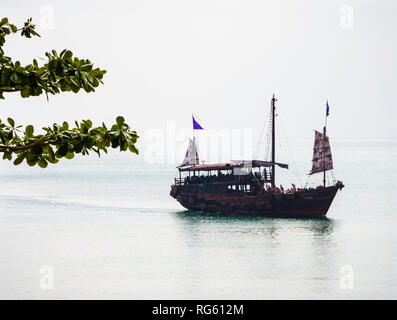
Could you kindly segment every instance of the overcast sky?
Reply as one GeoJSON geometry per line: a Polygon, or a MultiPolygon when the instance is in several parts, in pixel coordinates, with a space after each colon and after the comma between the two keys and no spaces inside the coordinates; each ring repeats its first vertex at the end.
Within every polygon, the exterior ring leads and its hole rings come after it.
{"type": "Polygon", "coordinates": [[[175,121],[176,130],[184,129],[191,130],[191,113],[196,113],[205,129],[250,129],[256,140],[267,116],[271,96],[274,92],[278,99],[278,110],[291,139],[312,139],[313,129],[322,129],[326,98],[329,102],[328,133],[334,139],[396,139],[395,116],[397,73],[397,2],[393,0],[327,1],[246,1],[137,0],[127,1],[1,1],[1,14],[19,25],[30,16],[37,24],[41,38],[23,39],[18,36],[8,37],[5,48],[6,53],[25,64],[53,49],[60,51],[66,47],[81,58],[90,58],[96,65],[109,71],[104,79],[105,85],[98,88],[95,94],[63,94],[51,97],[48,103],[44,96],[27,99],[9,93],[1,103],[0,118],[12,117],[22,124],[46,125],[65,120],[71,121],[89,118],[97,122],[111,123],[117,115],[123,115],[142,136],[154,129],[166,130],[167,121],[175,121]]]}

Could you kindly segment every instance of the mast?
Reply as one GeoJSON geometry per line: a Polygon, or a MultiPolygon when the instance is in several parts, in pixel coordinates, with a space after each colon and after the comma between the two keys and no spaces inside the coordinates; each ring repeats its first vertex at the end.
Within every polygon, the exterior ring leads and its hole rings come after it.
{"type": "MultiPolygon", "coordinates": [[[[323,171],[323,184],[325,188],[326,185],[326,172],[325,167],[326,169],[324,158],[324,151],[322,154],[323,171]]],[[[323,128],[324,139],[326,135],[326,123],[325,121],[325,126],[323,128]]],[[[323,149],[324,147],[324,140],[323,142],[323,149]]]]}
{"type": "MultiPolygon", "coordinates": [[[[195,138],[194,133],[194,124],[193,122],[192,133],[192,137],[194,141],[194,136],[195,138]]],[[[194,116],[192,112],[192,119],[194,119],[194,116]]]]}
{"type": "MultiPolygon", "coordinates": [[[[324,148],[325,143],[326,132],[327,118],[329,111],[328,101],[327,99],[326,106],[326,112],[324,125],[323,130],[323,135],[324,133],[323,140],[323,148],[324,148]]],[[[326,184],[326,168],[324,156],[324,151],[323,153],[322,153],[323,171],[323,185],[325,188],[326,184]]],[[[323,149],[323,151],[325,150],[323,149]]]]}
{"type": "MultiPolygon", "coordinates": [[[[193,144],[195,147],[196,152],[195,156],[196,158],[196,154],[198,154],[197,146],[196,144],[194,131],[194,127],[193,125],[192,134],[193,144]]],[[[192,118],[194,118],[193,116],[193,112],[192,114],[192,118]]],[[[194,167],[196,164],[193,164],[194,167]]]]}
{"type": "Polygon", "coordinates": [[[272,156],[271,160],[273,164],[272,163],[272,167],[271,184],[274,189],[275,187],[275,143],[275,101],[277,101],[275,98],[275,97],[274,93],[271,102],[272,123],[272,156]]]}

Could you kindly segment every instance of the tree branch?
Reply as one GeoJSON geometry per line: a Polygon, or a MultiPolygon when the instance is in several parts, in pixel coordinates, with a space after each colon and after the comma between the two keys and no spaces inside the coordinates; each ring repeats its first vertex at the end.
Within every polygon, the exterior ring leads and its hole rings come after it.
{"type": "Polygon", "coordinates": [[[0,91],[7,92],[18,92],[22,90],[23,89],[15,89],[17,88],[12,89],[8,89],[2,88],[0,86],[0,91]]]}
{"type": "Polygon", "coordinates": [[[38,142],[31,144],[23,146],[14,146],[0,145],[0,152],[5,151],[2,149],[6,149],[9,151],[13,151],[11,152],[17,151],[21,151],[28,150],[34,147],[38,146],[42,146],[49,145],[49,142],[47,141],[40,141],[42,142],[38,142]]]}

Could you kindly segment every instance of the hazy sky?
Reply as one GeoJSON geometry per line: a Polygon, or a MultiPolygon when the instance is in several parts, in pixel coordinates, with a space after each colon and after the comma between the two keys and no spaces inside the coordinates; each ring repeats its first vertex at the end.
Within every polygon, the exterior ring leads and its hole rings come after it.
{"type": "Polygon", "coordinates": [[[1,13],[12,21],[19,24],[32,15],[42,37],[26,40],[18,36],[8,37],[5,53],[26,64],[50,50],[68,48],[81,58],[90,58],[96,65],[108,70],[103,85],[93,94],[63,94],[51,97],[48,103],[44,96],[28,99],[9,94],[1,103],[0,118],[13,117],[21,124],[47,125],[57,121],[88,118],[109,124],[118,115],[123,115],[142,136],[154,129],[166,130],[167,121],[175,121],[176,130],[184,129],[191,130],[191,112],[197,113],[205,129],[252,129],[253,137],[257,138],[267,116],[271,96],[274,92],[279,100],[277,106],[291,139],[312,139],[313,129],[321,130],[324,119],[324,103],[329,99],[328,133],[334,139],[396,139],[395,116],[397,73],[397,4],[396,0],[348,1],[251,1],[215,0],[143,1],[13,1],[1,2],[1,13]]]}

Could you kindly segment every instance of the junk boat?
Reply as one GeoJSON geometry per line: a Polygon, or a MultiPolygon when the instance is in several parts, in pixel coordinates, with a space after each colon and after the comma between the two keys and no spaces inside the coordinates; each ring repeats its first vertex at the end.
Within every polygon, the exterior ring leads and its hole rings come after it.
{"type": "MultiPolygon", "coordinates": [[[[333,180],[331,185],[326,184],[326,171],[333,170],[333,163],[329,140],[326,134],[326,120],[329,113],[329,107],[327,101],[325,123],[322,133],[315,130],[314,147],[313,151],[312,168],[309,174],[323,173],[323,184],[315,188],[297,188],[293,183],[291,188],[285,191],[282,186],[276,187],[276,167],[288,169],[288,165],[275,161],[275,104],[277,100],[272,96],[268,130],[271,135],[271,161],[259,160],[238,160],[227,163],[205,164],[200,164],[195,139],[189,139],[189,144],[184,161],[178,166],[179,176],[171,187],[170,195],[174,198],[185,208],[192,211],[211,212],[217,212],[221,214],[242,214],[285,217],[320,217],[326,215],[337,192],[344,187],[342,182],[333,180]]],[[[193,129],[203,129],[197,122],[193,116],[193,129]]]]}

